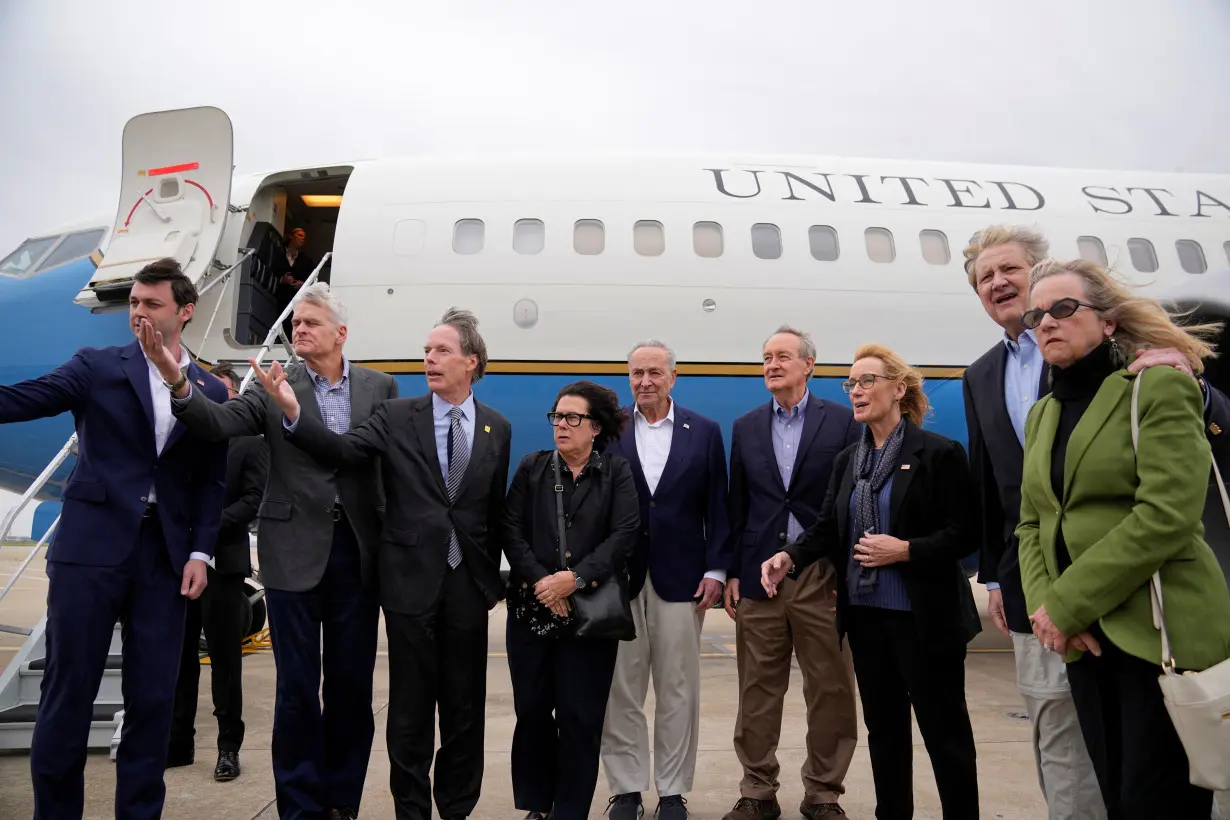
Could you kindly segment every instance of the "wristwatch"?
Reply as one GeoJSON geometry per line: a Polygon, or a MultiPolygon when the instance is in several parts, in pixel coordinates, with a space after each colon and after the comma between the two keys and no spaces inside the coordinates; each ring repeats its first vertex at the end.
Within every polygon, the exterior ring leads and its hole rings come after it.
{"type": "Polygon", "coordinates": [[[188,378],[186,368],[180,370],[180,377],[178,381],[173,384],[165,381],[163,382],[171,392],[174,393],[183,387],[186,383],[188,378]]]}
{"type": "Polygon", "coordinates": [[[585,582],[579,574],[574,570],[572,573],[574,577],[575,583],[578,590],[583,590],[586,586],[585,582]]]}

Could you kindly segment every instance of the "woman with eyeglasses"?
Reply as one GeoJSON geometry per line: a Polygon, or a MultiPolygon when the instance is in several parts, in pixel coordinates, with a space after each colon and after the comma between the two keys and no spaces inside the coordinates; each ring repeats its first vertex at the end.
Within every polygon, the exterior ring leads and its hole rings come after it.
{"type": "Polygon", "coordinates": [[[1052,367],[1052,393],[1035,404],[1026,422],[1021,518],[1017,530],[1022,581],[1034,631],[1045,649],[1063,654],[1077,713],[1110,818],[1209,818],[1214,795],[1189,783],[1189,760],[1170,720],[1158,682],[1165,659],[1151,608],[1150,577],[1160,570],[1166,624],[1175,667],[1201,671],[1230,657],[1230,593],[1213,553],[1203,539],[1202,514],[1210,470],[1210,447],[1203,430],[1204,399],[1195,379],[1173,367],[1151,367],[1136,375],[1122,368],[1145,348],[1174,348],[1182,353],[1195,374],[1213,350],[1204,340],[1218,331],[1218,325],[1180,326],[1153,300],[1137,297],[1093,262],[1046,260],[1032,269],[1025,326],[1034,330],[1043,357],[1052,367]],[[1131,398],[1135,379],[1140,379],[1138,444],[1134,452],[1131,428],[1131,398]]]}
{"type": "Polygon", "coordinates": [[[876,817],[883,820],[913,817],[911,705],[932,763],[945,820],[966,820],[979,817],[975,745],[965,698],[964,662],[967,644],[981,629],[969,582],[959,560],[976,549],[968,508],[971,480],[966,456],[961,444],[921,428],[929,406],[920,375],[897,354],[879,344],[860,347],[843,389],[849,394],[856,421],[865,424],[861,440],[838,454],[819,520],[795,542],[762,564],[762,584],[771,598],[789,570],[827,557],[838,571],[837,623],[839,634],[848,638],[866,726],[877,802],[876,817]]]}
{"type": "Polygon", "coordinates": [[[579,590],[594,588],[622,573],[636,541],[639,524],[639,501],[630,466],[622,456],[602,454],[608,443],[618,439],[628,418],[613,391],[586,380],[562,388],[547,419],[554,429],[555,448],[528,454],[519,464],[506,501],[505,550],[510,566],[506,639],[516,718],[511,754],[514,805],[532,820],[586,820],[596,787],[605,710],[617,659],[618,639],[575,637],[572,598],[579,590]],[[561,562],[556,488],[562,491],[565,543],[561,562]]]}

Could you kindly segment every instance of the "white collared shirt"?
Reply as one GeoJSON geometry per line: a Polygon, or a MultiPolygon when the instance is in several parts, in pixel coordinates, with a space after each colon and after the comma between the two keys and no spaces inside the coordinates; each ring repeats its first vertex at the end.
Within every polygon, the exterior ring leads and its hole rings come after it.
{"type": "Polygon", "coordinates": [[[655,492],[670,453],[674,427],[674,403],[672,398],[666,416],[651,424],[638,408],[634,407],[635,440],[639,459],[651,494],[655,492]]]}
{"type": "MultiPolygon", "coordinates": [[[[155,364],[146,356],[149,383],[154,414],[154,428],[156,451],[160,456],[177,421],[172,413],[171,404],[171,393],[155,364]]],[[[185,371],[189,365],[188,351],[181,345],[180,370],[185,371]]],[[[189,558],[211,563],[210,557],[204,553],[192,552],[189,558]]],[[[151,483],[148,495],[148,503],[152,504],[157,502],[155,485],[151,483]]]]}

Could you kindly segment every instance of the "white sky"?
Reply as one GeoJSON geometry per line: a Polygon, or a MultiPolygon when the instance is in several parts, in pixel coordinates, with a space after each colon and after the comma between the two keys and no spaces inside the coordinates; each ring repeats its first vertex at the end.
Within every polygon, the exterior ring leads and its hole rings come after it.
{"type": "Polygon", "coordinates": [[[1224,0],[1107,0],[1003,2],[972,0],[825,1],[637,0],[592,4],[563,0],[453,0],[446,2],[167,0],[0,0],[0,165],[6,186],[0,198],[0,256],[26,237],[116,207],[121,132],[127,118],[142,112],[212,103],[229,112],[235,127],[235,164],[240,172],[392,154],[524,151],[617,152],[736,150],[1094,167],[1229,172],[1230,4],[1224,0]]]}

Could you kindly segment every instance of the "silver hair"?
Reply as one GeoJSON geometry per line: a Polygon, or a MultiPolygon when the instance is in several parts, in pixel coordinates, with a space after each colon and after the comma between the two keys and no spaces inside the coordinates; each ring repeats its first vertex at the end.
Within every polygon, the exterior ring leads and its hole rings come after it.
{"type": "Polygon", "coordinates": [[[817,355],[817,350],[813,339],[809,334],[788,324],[782,324],[774,333],[767,337],[762,345],[762,349],[774,335],[787,334],[797,337],[799,341],[799,354],[803,359],[813,358],[813,366],[806,377],[810,379],[814,370],[814,361],[817,355]]]}
{"type": "Polygon", "coordinates": [[[347,325],[348,312],[344,303],[331,291],[328,283],[318,281],[302,290],[297,303],[305,303],[314,304],[330,311],[335,323],[340,326],[347,325]]]}
{"type": "Polygon", "coordinates": [[[1020,244],[1025,251],[1027,261],[1031,267],[1046,259],[1049,254],[1049,243],[1040,232],[1023,226],[991,225],[974,234],[963,252],[965,260],[964,265],[970,285],[977,291],[975,266],[978,256],[987,249],[1012,242],[1020,244]]]}
{"type": "Polygon", "coordinates": [[[663,350],[668,354],[669,369],[674,370],[676,366],[676,356],[674,351],[669,346],[662,342],[654,339],[650,339],[644,341],[638,342],[628,353],[627,357],[629,361],[632,355],[640,349],[645,348],[655,348],[663,350]]]}
{"type": "Polygon", "coordinates": [[[438,327],[446,325],[453,328],[459,335],[462,354],[466,356],[473,355],[477,357],[477,366],[471,376],[471,383],[475,383],[481,379],[487,370],[488,356],[484,340],[478,330],[479,320],[471,311],[450,307],[436,325],[438,327]]]}

